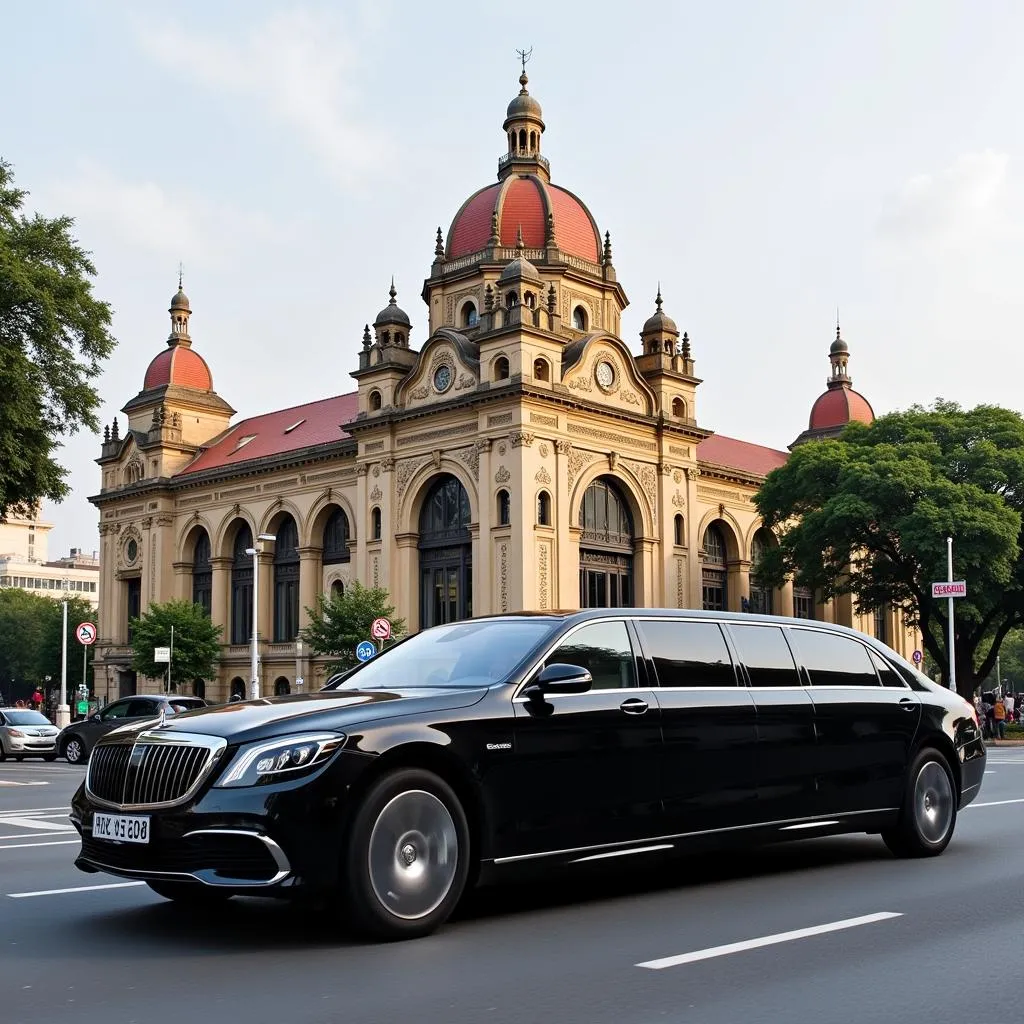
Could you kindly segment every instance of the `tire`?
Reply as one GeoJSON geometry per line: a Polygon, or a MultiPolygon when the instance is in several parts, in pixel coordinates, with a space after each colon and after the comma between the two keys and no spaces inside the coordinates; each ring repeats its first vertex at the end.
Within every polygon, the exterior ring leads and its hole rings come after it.
{"type": "Polygon", "coordinates": [[[170,881],[146,881],[152,891],[164,898],[186,906],[199,907],[217,905],[231,898],[232,893],[198,883],[170,881]]]}
{"type": "Polygon", "coordinates": [[[6,761],[7,755],[5,751],[2,743],[0,743],[0,763],[6,761]]]}
{"type": "Polygon", "coordinates": [[[958,796],[954,776],[944,755],[932,748],[924,748],[914,758],[906,778],[904,795],[898,821],[894,828],[882,832],[882,838],[889,850],[897,857],[910,858],[936,856],[942,853],[951,840],[956,824],[958,796]]]}
{"type": "Polygon", "coordinates": [[[43,755],[43,760],[48,763],[56,761],[58,755],[54,754],[49,754],[43,755]]]}
{"type": "Polygon", "coordinates": [[[69,763],[75,765],[84,764],[87,759],[84,742],[76,735],[72,735],[63,743],[63,755],[69,763]]]}
{"type": "Polygon", "coordinates": [[[414,939],[431,933],[447,920],[462,895],[470,870],[469,829],[465,813],[454,791],[439,776],[421,769],[400,769],[383,776],[368,790],[353,819],[343,862],[343,895],[353,923],[359,931],[382,940],[414,939]]]}

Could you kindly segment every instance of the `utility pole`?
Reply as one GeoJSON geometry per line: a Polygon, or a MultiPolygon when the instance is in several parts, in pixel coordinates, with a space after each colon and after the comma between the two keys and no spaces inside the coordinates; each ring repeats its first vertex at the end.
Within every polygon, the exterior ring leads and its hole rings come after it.
{"type": "MultiPolygon", "coordinates": [[[[951,593],[948,599],[948,644],[949,666],[949,685],[951,690],[956,691],[955,639],[954,632],[954,599],[951,593]]],[[[954,581],[953,570],[953,540],[951,536],[947,538],[947,580],[951,585],[954,581]]]]}

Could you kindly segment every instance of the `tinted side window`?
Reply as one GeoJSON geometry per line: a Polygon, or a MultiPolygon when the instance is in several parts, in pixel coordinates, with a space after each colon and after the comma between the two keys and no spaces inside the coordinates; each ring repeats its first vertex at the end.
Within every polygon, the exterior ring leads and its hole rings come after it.
{"type": "Polygon", "coordinates": [[[729,651],[719,625],[711,622],[660,621],[638,620],[637,626],[641,633],[646,652],[654,662],[659,684],[663,687],[719,687],[736,685],[736,678],[729,651]]]}
{"type": "Polygon", "coordinates": [[[866,647],[852,638],[830,633],[800,629],[793,629],[791,633],[802,662],[809,674],[811,686],[879,686],[879,681],[866,647]]]}
{"type": "Polygon", "coordinates": [[[128,705],[127,717],[143,717],[156,716],[158,713],[158,707],[155,701],[134,699],[128,705]]]}
{"type": "Polygon", "coordinates": [[[120,701],[112,704],[105,708],[101,714],[101,720],[106,721],[126,717],[130,703],[129,701],[120,701]]]}
{"type": "Polygon", "coordinates": [[[869,655],[874,666],[884,686],[889,686],[901,688],[906,688],[906,684],[902,678],[891,665],[887,662],[873,650],[869,650],[869,655]]]}
{"type": "Polygon", "coordinates": [[[545,664],[564,663],[581,666],[587,669],[593,677],[593,690],[632,687],[636,685],[636,673],[634,657],[626,625],[622,620],[594,622],[577,629],[546,659],[545,664]]]}
{"type": "Polygon", "coordinates": [[[800,680],[792,654],[780,627],[770,626],[730,624],[730,630],[735,640],[741,661],[746,665],[751,685],[757,687],[801,686],[800,680]]]}

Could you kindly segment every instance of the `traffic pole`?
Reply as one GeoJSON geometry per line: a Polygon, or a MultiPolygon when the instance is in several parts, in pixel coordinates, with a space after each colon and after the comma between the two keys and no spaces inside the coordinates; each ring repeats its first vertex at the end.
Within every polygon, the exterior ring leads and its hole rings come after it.
{"type": "MultiPolygon", "coordinates": [[[[956,691],[955,641],[954,632],[954,599],[951,593],[948,599],[948,644],[949,666],[949,688],[956,691]]],[[[953,540],[951,536],[947,538],[947,579],[950,584],[954,583],[953,570],[953,540]]]]}
{"type": "Polygon", "coordinates": [[[62,622],[63,626],[62,637],[61,683],[60,694],[60,701],[57,711],[57,728],[65,728],[70,722],[70,711],[67,701],[67,643],[68,611],[66,598],[63,602],[62,622]]]}

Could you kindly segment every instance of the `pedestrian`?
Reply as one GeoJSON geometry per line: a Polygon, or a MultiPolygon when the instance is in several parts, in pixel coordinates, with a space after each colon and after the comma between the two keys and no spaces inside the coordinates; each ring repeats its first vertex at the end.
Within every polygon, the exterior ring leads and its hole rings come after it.
{"type": "Polygon", "coordinates": [[[33,708],[38,712],[41,710],[41,706],[43,702],[43,695],[40,687],[38,685],[34,691],[31,698],[33,708]]]}
{"type": "Polygon", "coordinates": [[[993,717],[997,739],[1005,739],[1005,731],[1006,707],[1004,702],[1004,698],[1000,696],[996,700],[993,710],[993,717]]]}
{"type": "Polygon", "coordinates": [[[1015,721],[1015,701],[1012,693],[1008,692],[1004,699],[1007,717],[1007,721],[1011,722],[1011,723],[1015,721]]]}

